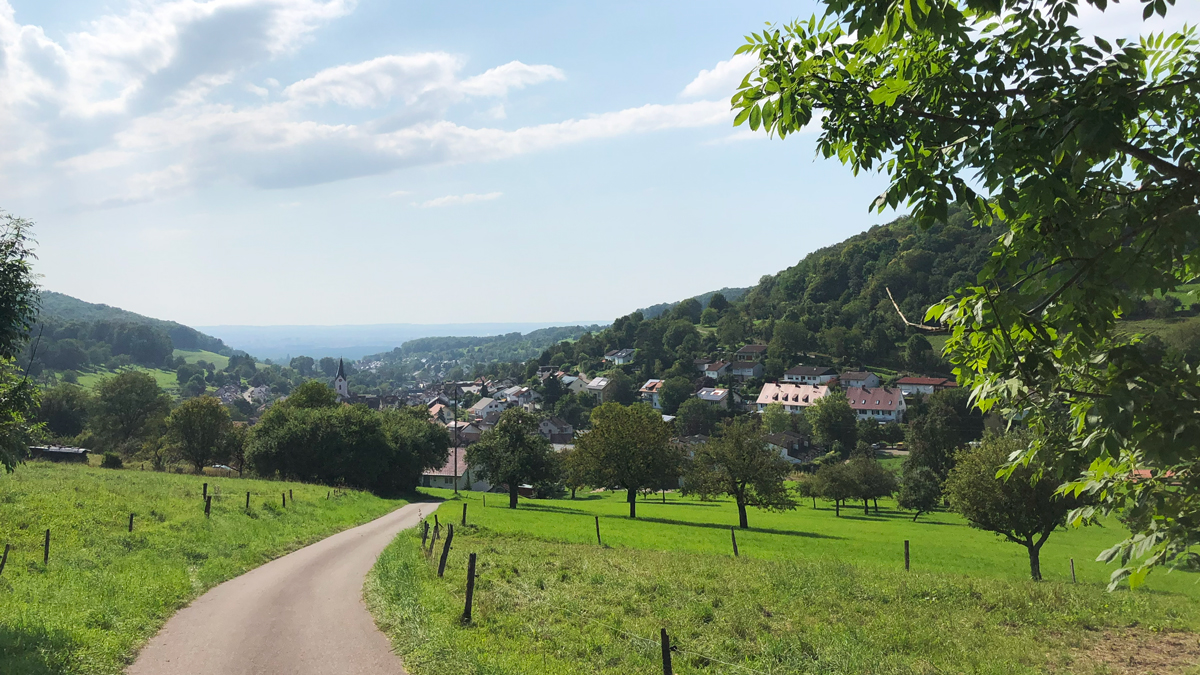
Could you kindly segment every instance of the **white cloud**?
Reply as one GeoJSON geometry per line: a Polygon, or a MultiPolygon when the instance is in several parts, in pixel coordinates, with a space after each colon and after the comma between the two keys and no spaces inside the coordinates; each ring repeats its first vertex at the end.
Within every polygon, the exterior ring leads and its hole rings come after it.
{"type": "Polygon", "coordinates": [[[756,55],[743,53],[735,56],[728,60],[719,62],[712,70],[701,70],[697,77],[684,88],[680,95],[686,98],[717,97],[730,98],[747,73],[754,69],[758,61],[756,55]]]}
{"type": "Polygon", "coordinates": [[[465,94],[477,96],[502,96],[510,89],[521,89],[528,85],[536,84],[549,80],[565,80],[565,75],[561,70],[553,66],[545,65],[527,65],[519,61],[513,61],[506,64],[490,69],[479,75],[468,78],[461,83],[460,88],[465,94]]]}
{"type": "Polygon", "coordinates": [[[406,190],[396,190],[389,193],[387,197],[392,197],[405,196],[411,194],[411,192],[406,190]]]}
{"type": "Polygon", "coordinates": [[[462,66],[461,59],[446,53],[436,52],[404,56],[391,55],[364,62],[328,68],[311,77],[288,86],[283,93],[292,100],[305,103],[333,103],[358,108],[384,105],[399,96],[410,104],[432,90],[449,88],[453,85],[455,72],[462,66]]]}
{"type": "Polygon", "coordinates": [[[422,208],[432,208],[463,204],[471,203],[481,201],[488,201],[496,199],[502,196],[503,192],[490,192],[492,193],[480,194],[471,193],[460,195],[450,195],[437,198],[424,202],[419,205],[422,208]]]}

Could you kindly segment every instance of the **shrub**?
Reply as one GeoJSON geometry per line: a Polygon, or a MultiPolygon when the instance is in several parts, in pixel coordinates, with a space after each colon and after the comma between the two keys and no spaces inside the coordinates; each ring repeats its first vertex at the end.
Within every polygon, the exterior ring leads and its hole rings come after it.
{"type": "Polygon", "coordinates": [[[123,460],[116,452],[104,452],[101,464],[101,468],[118,469],[123,468],[123,460]]]}

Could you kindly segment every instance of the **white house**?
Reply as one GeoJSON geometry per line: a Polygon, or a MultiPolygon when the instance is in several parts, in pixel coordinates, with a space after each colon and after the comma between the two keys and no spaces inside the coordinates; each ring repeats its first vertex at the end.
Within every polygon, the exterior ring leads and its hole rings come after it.
{"type": "Polygon", "coordinates": [[[612,382],[609,378],[603,377],[597,377],[586,385],[586,390],[595,397],[597,404],[601,404],[607,401],[611,395],[611,390],[612,382]]]}
{"type": "Polygon", "coordinates": [[[717,361],[717,362],[709,364],[705,367],[705,376],[711,379],[718,379],[729,372],[730,363],[722,361],[717,361]]]}
{"type": "Polygon", "coordinates": [[[744,380],[762,376],[764,371],[762,363],[755,361],[740,361],[732,363],[730,369],[734,377],[744,380]]]}
{"type": "Polygon", "coordinates": [[[422,474],[421,487],[453,489],[457,483],[458,490],[477,491],[487,491],[491,490],[491,485],[485,481],[475,479],[472,475],[465,458],[465,448],[451,448],[451,452],[445,465],[438,469],[427,470],[422,474]]]}
{"type": "Polygon", "coordinates": [[[699,390],[694,396],[709,403],[717,407],[728,409],[729,405],[729,390],[725,389],[711,388],[706,387],[699,390]]]}
{"type": "Polygon", "coordinates": [[[932,377],[905,377],[898,380],[897,384],[904,395],[925,394],[931,394],[944,389],[958,386],[957,382],[951,379],[932,377]]]}
{"type": "Polygon", "coordinates": [[[852,408],[860,420],[874,420],[880,422],[902,422],[906,409],[906,405],[902,391],[896,388],[862,388],[856,387],[846,389],[846,395],[852,408]]]}
{"type": "Polygon", "coordinates": [[[878,376],[868,371],[852,371],[840,374],[838,377],[839,384],[844,388],[873,388],[880,386],[880,380],[878,376]]]}
{"type": "Polygon", "coordinates": [[[498,414],[508,407],[506,403],[489,397],[484,397],[474,404],[469,410],[472,419],[481,419],[487,417],[489,414],[494,412],[498,414]]]}
{"type": "Polygon", "coordinates": [[[657,410],[662,410],[660,394],[661,387],[664,381],[660,379],[649,379],[638,392],[644,402],[648,403],[657,410]]]}
{"type": "Polygon", "coordinates": [[[636,350],[627,348],[609,351],[605,355],[603,360],[619,365],[624,365],[632,362],[636,350]]]}
{"type": "Polygon", "coordinates": [[[743,346],[736,354],[735,361],[749,361],[760,360],[764,358],[768,349],[766,345],[756,344],[743,346]]]}
{"type": "Polygon", "coordinates": [[[818,385],[822,385],[826,384],[835,378],[836,374],[831,368],[815,366],[796,366],[784,372],[784,382],[818,385]]]}
{"type": "Polygon", "coordinates": [[[574,437],[574,430],[572,426],[564,420],[557,417],[552,416],[544,419],[539,423],[539,433],[553,444],[568,444],[572,442],[574,437]]]}
{"type": "Polygon", "coordinates": [[[765,383],[756,401],[756,408],[758,412],[764,412],[768,405],[776,403],[781,404],[787,412],[794,414],[802,412],[805,408],[814,405],[816,401],[828,394],[828,386],[820,385],[781,383],[765,383]]]}
{"type": "Polygon", "coordinates": [[[782,458],[793,464],[800,464],[811,460],[814,453],[809,439],[801,434],[791,431],[784,431],[776,434],[767,434],[764,438],[769,448],[778,452],[782,458]]]}
{"type": "Polygon", "coordinates": [[[586,390],[589,381],[582,376],[563,375],[560,379],[560,381],[566,391],[570,393],[578,393],[586,390]]]}

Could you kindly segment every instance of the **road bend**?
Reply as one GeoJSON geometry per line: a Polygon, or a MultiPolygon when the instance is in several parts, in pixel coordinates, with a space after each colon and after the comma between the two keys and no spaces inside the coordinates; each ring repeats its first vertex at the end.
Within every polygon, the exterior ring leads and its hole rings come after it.
{"type": "Polygon", "coordinates": [[[364,578],[383,550],[401,530],[418,525],[420,511],[430,512],[436,505],[416,502],[354,529],[347,530],[270,562],[214,588],[177,613],[142,650],[126,675],[177,675],[190,672],[217,675],[403,675],[404,669],[386,637],[378,630],[362,599],[364,578]]]}

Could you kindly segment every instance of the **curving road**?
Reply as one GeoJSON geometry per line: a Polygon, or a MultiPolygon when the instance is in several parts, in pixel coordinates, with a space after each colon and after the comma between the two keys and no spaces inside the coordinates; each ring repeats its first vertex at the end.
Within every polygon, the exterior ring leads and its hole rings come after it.
{"type": "Polygon", "coordinates": [[[340,533],[268,563],[209,591],[171,618],[161,631],[143,648],[127,675],[175,675],[183,673],[210,673],[216,675],[402,675],[404,671],[387,638],[376,627],[362,600],[363,579],[382,551],[401,530],[418,525],[420,511],[435,508],[429,503],[413,503],[359,527],[340,533]]]}

